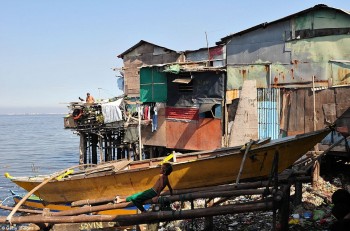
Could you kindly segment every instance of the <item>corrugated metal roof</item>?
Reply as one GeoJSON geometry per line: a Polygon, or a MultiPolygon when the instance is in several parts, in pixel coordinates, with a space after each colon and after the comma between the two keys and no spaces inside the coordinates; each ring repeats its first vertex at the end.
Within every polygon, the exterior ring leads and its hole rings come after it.
{"type": "Polygon", "coordinates": [[[200,61],[202,62],[179,62],[162,64],[144,65],[143,65],[139,68],[150,67],[165,67],[173,65],[180,65],[180,72],[204,72],[215,71],[226,72],[226,68],[224,67],[220,67],[206,66],[204,65],[208,62],[204,61],[200,61]]]}
{"type": "Polygon", "coordinates": [[[161,46],[148,42],[144,40],[140,40],[139,42],[125,51],[116,57],[121,58],[123,58],[125,54],[126,54],[138,47],[145,43],[151,44],[151,45],[155,46],[171,51],[178,53],[178,52],[168,48],[161,46]]]}
{"type": "Polygon", "coordinates": [[[270,23],[266,22],[260,24],[247,29],[233,34],[227,36],[222,38],[221,39],[219,42],[216,42],[217,45],[221,45],[226,43],[227,40],[235,36],[239,36],[244,34],[261,28],[265,28],[269,26],[270,25],[286,20],[305,13],[319,9],[331,9],[348,14],[350,15],[350,12],[341,9],[329,7],[327,5],[323,4],[319,4],[312,7],[299,12],[279,19],[271,22],[270,23]]]}

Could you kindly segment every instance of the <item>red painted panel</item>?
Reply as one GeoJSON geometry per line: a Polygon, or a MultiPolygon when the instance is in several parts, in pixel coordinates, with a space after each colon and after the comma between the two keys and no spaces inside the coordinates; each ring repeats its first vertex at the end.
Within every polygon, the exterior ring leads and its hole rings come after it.
{"type": "Polygon", "coordinates": [[[166,118],[169,119],[177,119],[194,120],[198,120],[199,118],[199,109],[197,108],[185,108],[171,107],[167,107],[166,110],[166,118]]]}
{"type": "Polygon", "coordinates": [[[186,122],[182,121],[177,121],[167,120],[166,136],[167,138],[167,148],[181,149],[194,150],[211,150],[216,149],[221,147],[222,134],[221,125],[221,120],[212,118],[204,118],[197,121],[186,122]]]}

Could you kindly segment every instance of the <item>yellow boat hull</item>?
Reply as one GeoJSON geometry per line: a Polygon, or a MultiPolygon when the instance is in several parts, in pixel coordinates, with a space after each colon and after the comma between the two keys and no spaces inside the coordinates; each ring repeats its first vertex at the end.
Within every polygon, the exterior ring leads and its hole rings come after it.
{"type": "MultiPolygon", "coordinates": [[[[122,196],[127,196],[132,194],[152,187],[159,177],[160,169],[159,164],[160,160],[146,160],[132,163],[129,170],[125,170],[101,172],[90,174],[73,175],[61,180],[55,180],[51,181],[38,190],[35,194],[44,200],[53,203],[59,203],[90,199],[105,198],[117,195],[122,196]]],[[[236,147],[234,148],[225,148],[212,151],[178,155],[173,165],[173,171],[169,178],[170,182],[174,189],[184,189],[200,187],[220,185],[235,182],[238,174],[245,150],[236,147]]],[[[321,141],[330,131],[329,129],[322,130],[292,137],[288,137],[255,147],[250,150],[245,161],[243,171],[240,179],[257,178],[266,177],[270,174],[275,154],[279,153],[278,171],[280,172],[291,166],[298,159],[307,152],[312,149],[314,145],[321,141]]],[[[29,191],[41,183],[44,179],[13,177],[11,180],[19,186],[29,191]]]]}

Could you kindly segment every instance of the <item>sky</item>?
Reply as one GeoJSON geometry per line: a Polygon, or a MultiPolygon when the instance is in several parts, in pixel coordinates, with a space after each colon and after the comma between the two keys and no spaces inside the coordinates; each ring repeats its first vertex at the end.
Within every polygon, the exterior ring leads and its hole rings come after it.
{"type": "Polygon", "coordinates": [[[124,93],[118,89],[117,81],[119,74],[112,68],[122,68],[123,62],[117,56],[142,40],[177,51],[194,50],[207,46],[206,35],[210,46],[214,46],[221,38],[265,22],[270,22],[298,12],[316,5],[321,4],[350,11],[348,0],[331,0],[325,1],[303,0],[288,1],[276,0],[246,0],[242,1],[226,0],[178,0],[174,1],[162,0],[55,0],[0,0],[0,114],[25,113],[69,113],[67,106],[70,102],[78,101],[79,96],[85,98],[87,91],[97,99],[109,99],[124,93]]]}

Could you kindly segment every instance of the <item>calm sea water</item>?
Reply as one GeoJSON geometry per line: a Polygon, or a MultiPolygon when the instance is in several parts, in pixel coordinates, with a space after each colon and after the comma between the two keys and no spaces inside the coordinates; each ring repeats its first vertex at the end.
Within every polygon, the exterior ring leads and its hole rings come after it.
{"type": "MultiPolygon", "coordinates": [[[[79,158],[79,137],[70,130],[64,129],[64,125],[63,121],[64,115],[60,114],[48,115],[0,115],[0,199],[4,205],[13,205],[13,201],[10,197],[10,190],[23,194],[25,191],[18,187],[9,180],[4,177],[4,173],[7,172],[14,176],[40,175],[53,173],[78,164],[79,158]]],[[[0,215],[5,215],[9,213],[0,209],[0,215]]]]}

